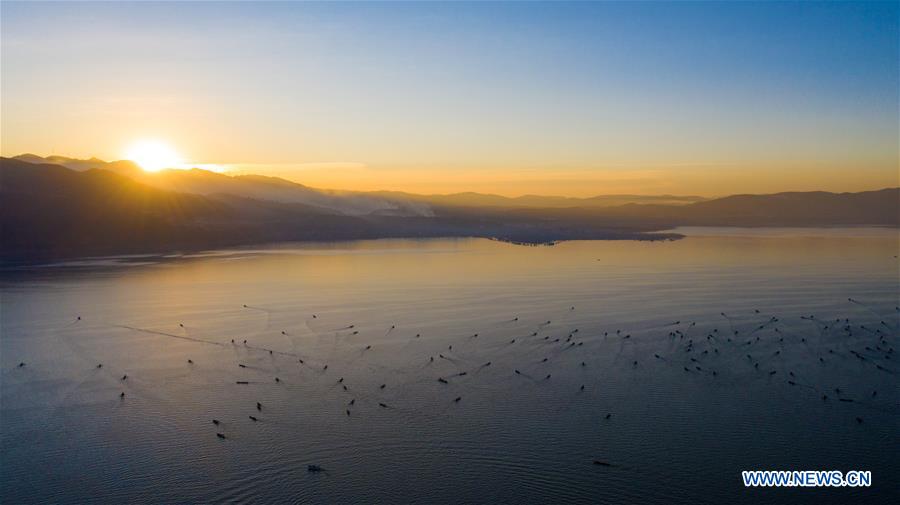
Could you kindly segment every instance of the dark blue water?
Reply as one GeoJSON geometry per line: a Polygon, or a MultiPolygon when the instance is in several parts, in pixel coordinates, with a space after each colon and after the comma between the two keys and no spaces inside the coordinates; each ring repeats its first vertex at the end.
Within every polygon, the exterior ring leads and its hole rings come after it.
{"type": "Polygon", "coordinates": [[[676,242],[570,242],[551,247],[524,247],[482,240],[379,241],[223,251],[189,257],[108,259],[3,271],[0,328],[1,502],[6,503],[186,503],[190,502],[599,503],[886,503],[897,497],[900,394],[898,387],[898,236],[896,230],[689,230],[690,237],[676,242]],[[874,486],[864,489],[745,489],[739,472],[751,469],[872,470],[874,486]],[[308,473],[307,464],[319,464],[325,472],[308,473]]]}

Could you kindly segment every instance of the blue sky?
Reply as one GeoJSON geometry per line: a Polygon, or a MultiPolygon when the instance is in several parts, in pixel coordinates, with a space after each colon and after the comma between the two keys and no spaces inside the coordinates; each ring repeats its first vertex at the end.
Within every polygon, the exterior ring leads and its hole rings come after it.
{"type": "Polygon", "coordinates": [[[5,156],[23,152],[116,158],[133,138],[161,138],[175,146],[189,161],[275,174],[320,185],[358,189],[402,189],[440,192],[466,189],[521,193],[544,187],[554,193],[661,192],[722,193],[752,182],[761,190],[897,185],[898,115],[898,4],[818,2],[438,3],[2,3],[2,151],[5,156]]]}

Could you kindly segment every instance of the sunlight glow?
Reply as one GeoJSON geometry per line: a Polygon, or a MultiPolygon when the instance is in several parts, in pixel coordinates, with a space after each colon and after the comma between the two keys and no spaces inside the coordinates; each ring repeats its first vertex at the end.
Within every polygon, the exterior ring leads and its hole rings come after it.
{"type": "Polygon", "coordinates": [[[144,170],[150,172],[155,172],[169,168],[183,168],[184,162],[177,152],[169,146],[163,142],[152,140],[141,140],[131,145],[126,151],[125,158],[135,162],[144,170]]]}

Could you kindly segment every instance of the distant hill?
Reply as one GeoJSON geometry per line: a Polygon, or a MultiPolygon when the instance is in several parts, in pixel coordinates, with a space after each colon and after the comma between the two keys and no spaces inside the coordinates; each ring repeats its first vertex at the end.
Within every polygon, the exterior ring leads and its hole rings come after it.
{"type": "Polygon", "coordinates": [[[607,207],[632,203],[678,205],[704,201],[703,197],[664,195],[602,195],[585,198],[531,195],[512,197],[471,192],[442,195],[421,195],[403,192],[389,191],[358,192],[315,189],[280,178],[255,175],[230,176],[200,169],[184,170],[166,170],[155,173],[147,173],[128,160],[108,162],[95,158],[82,160],[60,156],[41,157],[33,154],[24,154],[13,158],[25,162],[58,164],[77,171],[96,169],[110,170],[158,188],[206,195],[220,193],[290,203],[300,203],[317,206],[347,215],[384,214],[414,216],[428,216],[433,214],[432,206],[473,207],[501,207],[505,208],[526,207],[550,208],[585,207],[607,207]]]}
{"type": "Polygon", "coordinates": [[[511,216],[484,216],[476,214],[414,216],[375,212],[360,216],[343,215],[318,206],[251,198],[221,193],[203,195],[164,190],[106,169],[72,170],[60,165],[32,163],[11,158],[0,158],[0,256],[8,260],[39,261],[54,258],[113,254],[154,253],[179,250],[195,250],[236,245],[288,241],[325,241],[395,237],[475,236],[543,241],[569,237],[592,238],[655,238],[633,230],[607,229],[592,226],[567,229],[564,223],[511,216]]]}
{"type": "Polygon", "coordinates": [[[92,170],[80,173],[58,165],[28,163],[4,159],[0,168],[0,222],[4,251],[32,251],[55,255],[64,255],[70,251],[77,254],[116,249],[131,251],[156,250],[153,244],[166,243],[177,246],[203,242],[210,238],[202,224],[212,219],[235,217],[228,207],[194,195],[179,194],[148,188],[132,180],[108,171],[92,170]]]}
{"type": "Polygon", "coordinates": [[[542,242],[571,239],[655,239],[676,237],[659,231],[681,226],[815,226],[870,225],[900,226],[900,187],[857,193],[800,192],[765,195],[739,195],[685,204],[640,204],[531,207],[526,205],[470,205],[411,202],[392,196],[329,194],[281,179],[255,176],[231,177],[202,170],[172,171],[149,175],[125,161],[79,171],[55,164],[0,158],[0,254],[3,258],[35,260],[60,257],[202,249],[263,242],[364,239],[394,237],[487,237],[522,242],[542,242]],[[162,174],[152,185],[144,181],[162,174]]]}
{"type": "Polygon", "coordinates": [[[279,178],[254,175],[231,176],[201,169],[181,170],[174,169],[151,173],[142,170],[130,161],[107,162],[95,158],[80,160],[58,156],[44,158],[31,154],[17,156],[13,159],[30,163],[47,163],[61,165],[76,171],[99,169],[115,172],[152,187],[185,193],[204,195],[222,194],[285,203],[295,203],[318,207],[332,214],[349,215],[381,215],[428,216],[433,213],[427,204],[407,200],[397,201],[375,195],[353,193],[339,194],[315,189],[279,178]]]}
{"type": "Polygon", "coordinates": [[[766,226],[825,226],[866,224],[897,226],[900,221],[900,188],[888,188],[883,190],[852,193],[809,192],[788,192],[765,195],[736,195],[698,203],[679,209],[675,213],[679,220],[691,225],[766,226]]]}
{"type": "Polygon", "coordinates": [[[368,193],[399,201],[405,200],[428,203],[432,205],[460,207],[493,207],[516,208],[522,207],[545,208],[564,208],[607,207],[623,205],[632,203],[643,204],[683,205],[706,200],[698,196],[652,195],[602,195],[584,198],[553,196],[527,195],[516,197],[507,197],[499,195],[468,192],[442,195],[438,194],[426,195],[420,195],[402,192],[380,191],[368,193]]]}
{"type": "Polygon", "coordinates": [[[557,219],[569,222],[588,222],[598,226],[661,230],[682,226],[786,227],[790,226],[819,227],[859,225],[900,226],[900,188],[889,188],[880,190],[855,193],[793,192],[764,195],[737,195],[685,205],[648,205],[630,204],[614,207],[566,209],[517,209],[512,212],[534,218],[557,219]]]}
{"type": "Polygon", "coordinates": [[[94,169],[103,169],[115,172],[130,177],[135,178],[140,176],[145,172],[132,161],[126,160],[108,162],[97,158],[83,159],[78,159],[62,156],[55,155],[44,157],[29,153],[12,157],[17,160],[35,164],[48,164],[59,165],[78,172],[94,169]]]}
{"type": "Polygon", "coordinates": [[[376,234],[363,232],[369,226],[357,218],[335,215],[316,207],[297,204],[286,204],[229,196],[211,197],[157,189],[111,171],[94,169],[77,172],[58,165],[30,163],[2,158],[0,164],[0,235],[4,257],[59,257],[97,254],[158,252],[182,249],[190,250],[230,245],[282,240],[354,238],[376,234]]]}

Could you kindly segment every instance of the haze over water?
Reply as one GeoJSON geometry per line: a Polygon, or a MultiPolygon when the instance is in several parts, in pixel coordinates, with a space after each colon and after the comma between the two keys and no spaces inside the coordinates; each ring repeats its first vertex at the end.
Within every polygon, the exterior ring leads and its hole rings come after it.
{"type": "Polygon", "coordinates": [[[818,230],[686,230],[687,239],[662,242],[618,241],[564,242],[552,247],[526,247],[478,239],[295,244],[163,258],[138,257],[84,261],[3,272],[0,352],[3,476],[0,500],[5,503],[296,502],[545,503],[549,502],[722,503],[884,502],[897,494],[898,356],[874,351],[863,361],[848,352],[878,345],[877,328],[892,347],[898,347],[898,230],[865,228],[818,230]],[[872,470],[873,486],[867,489],[745,489],[739,471],[753,469],[872,470]],[[831,322],[849,317],[852,337],[831,322]],[[307,473],[307,464],[321,465],[326,472],[307,473]]]}

